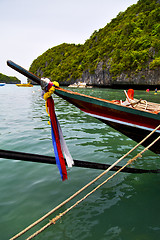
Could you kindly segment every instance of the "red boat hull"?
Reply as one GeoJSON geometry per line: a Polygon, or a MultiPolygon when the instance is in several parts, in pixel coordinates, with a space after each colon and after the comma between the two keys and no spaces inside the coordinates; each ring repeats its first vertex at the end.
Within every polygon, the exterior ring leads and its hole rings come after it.
{"type": "MultiPolygon", "coordinates": [[[[108,125],[132,139],[137,142],[139,142],[145,137],[160,124],[160,114],[155,114],[143,111],[138,110],[128,107],[118,105],[111,101],[96,98],[77,93],[59,88],[55,93],[62,98],[66,100],[80,109],[84,112],[98,119],[108,125]]],[[[143,146],[147,146],[160,135],[160,128],[147,140],[143,144],[143,146]]],[[[158,141],[150,148],[155,154],[160,154],[160,141],[158,141]]]]}

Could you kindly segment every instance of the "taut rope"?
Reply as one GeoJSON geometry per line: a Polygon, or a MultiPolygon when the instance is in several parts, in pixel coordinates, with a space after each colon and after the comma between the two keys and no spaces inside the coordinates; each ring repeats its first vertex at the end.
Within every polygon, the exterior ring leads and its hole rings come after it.
{"type": "MultiPolygon", "coordinates": [[[[139,143],[128,152],[119,159],[108,168],[99,175],[94,179],[83,187],[82,188],[67,199],[56,207],[42,217],[29,226],[19,233],[10,239],[10,240],[14,240],[16,239],[29,230],[42,221],[54,212],[71,200],[83,191],[88,187],[99,179],[108,172],[116,165],[121,161],[133,151],[147,139],[159,128],[160,128],[160,125],[159,125],[139,143]]],[[[54,223],[69,211],[76,206],[94,192],[112,178],[123,169],[132,162],[136,160],[139,157],[147,150],[156,142],[160,139],[160,136],[156,139],[142,151],[133,158],[126,163],[125,165],[112,175],[108,178],[102,183],[95,188],[85,196],[65,211],[54,218],[51,221],[38,231],[32,235],[28,238],[26,239],[28,240],[32,239],[34,237],[51,225],[54,223]]]]}

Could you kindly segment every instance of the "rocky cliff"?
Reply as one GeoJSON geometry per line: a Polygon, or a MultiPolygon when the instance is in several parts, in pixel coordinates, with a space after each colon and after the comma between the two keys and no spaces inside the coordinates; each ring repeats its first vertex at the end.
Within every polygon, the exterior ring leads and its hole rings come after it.
{"type": "MultiPolygon", "coordinates": [[[[160,67],[156,68],[157,69],[152,70],[148,68],[142,70],[138,72],[129,72],[131,71],[121,73],[120,75],[115,78],[110,73],[110,68],[107,63],[105,70],[104,67],[104,63],[100,62],[97,67],[94,74],[90,74],[88,70],[84,72],[83,71],[82,77],[76,80],[76,82],[86,82],[87,85],[89,85],[97,87],[108,87],[117,88],[132,87],[132,86],[137,89],[145,89],[147,88],[154,89],[155,87],[156,86],[160,88],[160,67]]],[[[68,84],[66,81],[66,85],[68,84]]]]}

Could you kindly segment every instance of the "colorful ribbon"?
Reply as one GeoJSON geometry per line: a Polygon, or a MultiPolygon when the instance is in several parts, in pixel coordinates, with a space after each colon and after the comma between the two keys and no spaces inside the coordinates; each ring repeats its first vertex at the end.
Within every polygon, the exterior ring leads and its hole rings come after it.
{"type": "Polygon", "coordinates": [[[72,158],[67,147],[65,140],[64,140],[61,128],[55,113],[54,102],[51,96],[55,89],[52,82],[49,82],[47,89],[49,91],[44,94],[44,99],[46,100],[47,104],[47,110],[49,114],[50,118],[51,125],[51,129],[52,141],[55,155],[56,161],[61,177],[63,181],[67,179],[67,175],[66,164],[64,159],[63,154],[64,153],[68,167],[72,167],[72,166],[74,163],[72,158]]]}

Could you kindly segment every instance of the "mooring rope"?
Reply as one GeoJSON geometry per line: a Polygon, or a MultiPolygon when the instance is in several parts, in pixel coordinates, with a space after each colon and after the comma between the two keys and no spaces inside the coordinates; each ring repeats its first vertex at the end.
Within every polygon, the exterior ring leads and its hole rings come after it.
{"type": "MultiPolygon", "coordinates": [[[[71,200],[95,182],[108,172],[116,165],[121,161],[133,151],[146,140],[159,128],[160,128],[160,124],[139,143],[135,146],[129,151],[114,163],[108,168],[99,175],[98,176],[83,187],[67,199],[53,209],[42,217],[26,228],[10,239],[10,240],[14,240],[16,239],[35,226],[61,207],[71,200]]],[[[142,152],[146,151],[149,147],[151,147],[154,143],[160,139],[160,135],[156,140],[152,142],[149,146],[145,148],[142,152]]],[[[43,230],[50,226],[52,223],[53,225],[54,220],[50,222],[42,228],[43,230]]],[[[115,173],[112,175],[114,176],[118,173],[130,163],[127,163],[127,165],[125,165],[121,168],[115,173]]],[[[27,238],[27,240],[32,239],[32,238],[37,235],[32,234],[33,237],[31,238],[27,238]]],[[[92,192],[90,193],[88,193],[84,199],[89,196],[92,192]]],[[[105,180],[103,184],[100,184],[100,186],[101,186],[109,180],[105,180]]],[[[79,200],[77,205],[84,200],[79,200]]],[[[96,186],[95,191],[96,191],[99,187],[97,188],[96,186]]],[[[61,217],[57,217],[56,222],[59,218],[61,217]]],[[[70,209],[67,211],[66,209],[67,213],[70,209]]],[[[73,207],[75,205],[74,203],[73,207]]],[[[61,216],[63,215],[61,214],[60,214],[61,216]]],[[[39,229],[38,233],[40,231],[39,229]]],[[[139,153],[138,155],[140,156],[139,153]]],[[[73,208],[72,206],[71,209],[73,208]]],[[[141,152],[140,154],[142,154],[141,152]]],[[[93,191],[94,193],[94,190],[93,191]]]]}
{"type": "Polygon", "coordinates": [[[143,156],[141,155],[147,150],[156,142],[160,139],[160,136],[156,139],[149,145],[143,150],[134,157],[127,162],[126,164],[113,174],[91,191],[82,198],[79,200],[74,204],[63,212],[58,215],[55,217],[47,224],[42,228],[36,232],[28,238],[25,240],[30,240],[32,239],[43,231],[51,225],[56,223],[59,219],[72,209],[75,207],[84,200],[98,189],[103,185],[110,180],[115,176],[123,169],[134,161],[138,160],[136,159],[143,156]]]}

